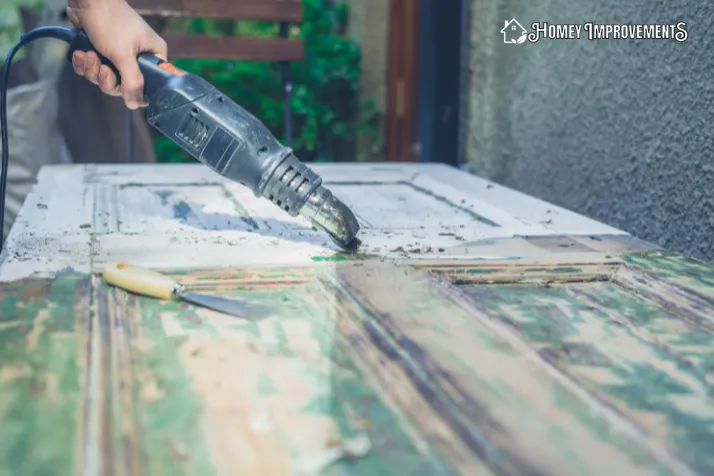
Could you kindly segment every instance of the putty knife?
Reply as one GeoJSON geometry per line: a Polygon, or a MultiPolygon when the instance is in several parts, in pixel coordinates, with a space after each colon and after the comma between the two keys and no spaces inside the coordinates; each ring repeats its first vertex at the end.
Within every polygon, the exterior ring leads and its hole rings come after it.
{"type": "Polygon", "coordinates": [[[170,277],[153,270],[123,263],[107,263],[103,272],[103,279],[109,284],[139,294],[150,297],[167,300],[181,300],[233,316],[251,319],[260,319],[275,313],[271,307],[223,297],[204,295],[190,292],[182,285],[170,277]]]}

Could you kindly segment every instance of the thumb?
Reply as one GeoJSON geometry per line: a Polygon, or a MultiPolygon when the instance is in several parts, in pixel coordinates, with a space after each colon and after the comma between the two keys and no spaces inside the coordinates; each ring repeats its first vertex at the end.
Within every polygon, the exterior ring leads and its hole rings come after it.
{"type": "Polygon", "coordinates": [[[168,61],[168,52],[167,43],[161,38],[157,38],[157,45],[153,50],[153,54],[159,58],[164,61],[168,61]]]}
{"type": "Polygon", "coordinates": [[[114,63],[121,74],[121,93],[126,106],[130,109],[138,109],[144,102],[143,92],[144,86],[144,79],[140,69],[136,58],[130,55],[126,55],[114,63]]]}

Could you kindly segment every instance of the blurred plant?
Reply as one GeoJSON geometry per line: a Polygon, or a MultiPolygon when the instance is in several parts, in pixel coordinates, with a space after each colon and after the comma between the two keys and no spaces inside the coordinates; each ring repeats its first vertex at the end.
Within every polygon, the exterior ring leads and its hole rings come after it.
{"type": "MultiPolygon", "coordinates": [[[[22,22],[20,8],[39,9],[44,6],[44,0],[2,0],[0,3],[0,56],[4,60],[13,45],[19,41],[21,35],[25,33],[22,22]]],[[[25,49],[21,49],[14,57],[18,59],[23,57],[26,53],[25,49]]]]}
{"type": "MultiPolygon", "coordinates": [[[[359,81],[361,62],[361,51],[355,41],[344,34],[348,18],[347,4],[324,0],[304,0],[304,22],[291,28],[289,36],[305,39],[306,60],[290,64],[293,85],[292,104],[293,136],[293,148],[302,161],[335,161],[364,160],[365,153],[356,153],[358,136],[363,136],[368,144],[380,144],[381,138],[378,126],[381,115],[372,101],[360,105],[359,96],[359,81]]],[[[228,96],[260,119],[284,143],[283,94],[281,64],[273,62],[234,62],[209,59],[175,60],[178,67],[202,76],[228,96]]],[[[279,25],[275,23],[255,22],[237,22],[221,20],[188,20],[176,19],[167,27],[170,31],[192,34],[277,37],[279,33],[279,25]]],[[[193,160],[168,139],[161,137],[156,142],[157,155],[161,162],[181,162],[193,160]]]]}

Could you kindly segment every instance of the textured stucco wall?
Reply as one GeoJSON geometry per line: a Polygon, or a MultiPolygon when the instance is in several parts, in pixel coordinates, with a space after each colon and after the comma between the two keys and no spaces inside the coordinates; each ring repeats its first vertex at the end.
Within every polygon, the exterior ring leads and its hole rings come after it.
{"type": "Polygon", "coordinates": [[[628,231],[637,237],[714,262],[714,34],[714,3],[695,0],[604,0],[596,1],[574,0],[472,0],[469,63],[469,104],[466,150],[467,161],[475,173],[628,231]],[[506,46],[499,32],[506,19],[515,18],[528,29],[535,20],[556,23],[673,23],[686,20],[690,38],[682,44],[672,40],[550,40],[506,46]]]}

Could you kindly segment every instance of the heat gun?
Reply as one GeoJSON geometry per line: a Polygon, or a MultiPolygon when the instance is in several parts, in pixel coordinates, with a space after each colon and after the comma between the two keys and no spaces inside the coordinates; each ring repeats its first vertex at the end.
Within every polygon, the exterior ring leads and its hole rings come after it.
{"type": "MultiPolygon", "coordinates": [[[[283,146],[262,122],[201,77],[179,69],[149,53],[141,53],[137,59],[144,78],[144,96],[148,104],[146,115],[148,123],[177,144],[192,156],[219,174],[251,189],[256,196],[267,199],[293,217],[300,215],[310,220],[315,227],[326,232],[338,246],[347,251],[354,251],[361,243],[356,237],[360,227],[352,211],[323,185],[321,177],[300,161],[289,148],[283,146]]],[[[95,51],[103,63],[111,67],[121,82],[120,74],[110,61],[95,50],[84,32],[61,27],[41,27],[26,33],[8,56],[3,74],[2,102],[3,166],[0,214],[4,208],[4,192],[7,164],[7,142],[5,104],[7,70],[17,49],[35,38],[48,37],[62,39],[70,43],[67,59],[71,60],[74,51],[95,51]]]]}

